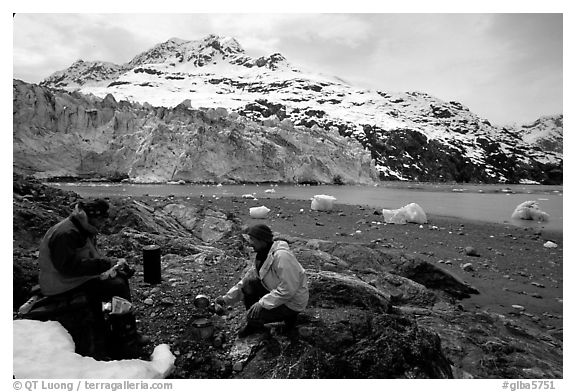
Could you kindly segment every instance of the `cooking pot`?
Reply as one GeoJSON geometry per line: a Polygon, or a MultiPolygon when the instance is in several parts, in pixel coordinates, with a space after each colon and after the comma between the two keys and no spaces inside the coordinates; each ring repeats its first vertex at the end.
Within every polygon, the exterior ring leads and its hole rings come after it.
{"type": "Polygon", "coordinates": [[[193,303],[196,308],[201,309],[206,309],[208,308],[210,304],[210,300],[208,296],[201,294],[199,294],[194,298],[193,303]]]}
{"type": "Polygon", "coordinates": [[[192,331],[195,336],[201,339],[208,339],[213,335],[214,329],[212,321],[206,318],[199,318],[192,321],[192,331]]]}

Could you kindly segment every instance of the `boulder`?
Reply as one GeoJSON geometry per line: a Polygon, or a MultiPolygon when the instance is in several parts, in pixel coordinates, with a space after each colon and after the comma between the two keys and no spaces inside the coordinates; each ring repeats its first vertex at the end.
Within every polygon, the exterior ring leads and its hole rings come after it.
{"type": "Polygon", "coordinates": [[[406,255],[400,259],[401,261],[394,268],[392,272],[405,277],[421,284],[430,289],[441,290],[459,299],[468,298],[472,294],[479,294],[478,290],[473,287],[454,274],[438,266],[412,256],[406,255]]]}
{"type": "Polygon", "coordinates": [[[374,311],[387,312],[390,307],[390,294],[386,292],[381,291],[367,283],[354,276],[327,271],[321,271],[319,272],[308,272],[309,285],[311,293],[309,304],[311,307],[321,305],[321,307],[334,306],[354,306],[363,309],[370,309],[374,311]]]}
{"type": "Polygon", "coordinates": [[[378,289],[352,276],[322,271],[309,273],[310,289],[310,303],[298,325],[300,339],[288,343],[285,338],[272,334],[269,338],[262,337],[259,343],[253,343],[250,351],[252,358],[243,364],[243,370],[235,377],[242,378],[453,378],[449,360],[443,354],[440,340],[437,334],[428,329],[420,328],[411,317],[388,313],[390,309],[390,293],[378,289]]]}

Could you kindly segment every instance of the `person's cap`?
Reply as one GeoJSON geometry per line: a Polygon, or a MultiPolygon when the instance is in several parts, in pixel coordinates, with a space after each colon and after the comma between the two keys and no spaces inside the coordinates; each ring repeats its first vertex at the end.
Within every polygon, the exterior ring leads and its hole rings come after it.
{"type": "Polygon", "coordinates": [[[108,215],[109,205],[107,201],[103,199],[94,199],[92,200],[84,201],[80,202],[80,206],[86,213],[90,217],[107,217],[108,215]]]}
{"type": "Polygon", "coordinates": [[[252,237],[263,241],[269,243],[273,243],[273,233],[271,229],[267,226],[263,224],[259,224],[248,227],[245,233],[252,237]]]}

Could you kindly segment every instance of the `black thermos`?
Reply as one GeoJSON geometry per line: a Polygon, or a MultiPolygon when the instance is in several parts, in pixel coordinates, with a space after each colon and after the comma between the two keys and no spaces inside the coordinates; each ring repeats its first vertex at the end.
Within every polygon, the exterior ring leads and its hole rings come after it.
{"type": "Polygon", "coordinates": [[[144,278],[144,282],[152,284],[156,284],[161,282],[161,251],[159,246],[155,245],[151,245],[143,248],[143,256],[144,278]]]}

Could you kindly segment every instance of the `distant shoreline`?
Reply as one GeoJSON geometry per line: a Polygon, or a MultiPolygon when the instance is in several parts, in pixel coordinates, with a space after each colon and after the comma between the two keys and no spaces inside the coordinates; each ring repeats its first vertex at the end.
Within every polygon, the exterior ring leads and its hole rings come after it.
{"type": "Polygon", "coordinates": [[[470,183],[466,184],[449,182],[443,183],[407,181],[381,181],[372,185],[362,184],[318,184],[296,183],[256,182],[232,183],[202,182],[169,181],[167,182],[152,182],[146,183],[142,182],[114,181],[106,179],[91,179],[87,180],[75,179],[62,179],[53,178],[49,179],[38,179],[44,184],[50,186],[62,185],[77,186],[101,185],[106,184],[113,186],[127,185],[134,186],[161,186],[174,185],[215,187],[222,186],[246,186],[275,187],[282,186],[305,187],[321,187],[325,186],[352,187],[357,186],[366,187],[370,186],[395,189],[400,189],[421,190],[439,192],[451,192],[468,193],[472,192],[499,193],[532,193],[537,191],[542,192],[558,193],[563,192],[563,184],[559,185],[527,184],[504,184],[470,183]]]}

